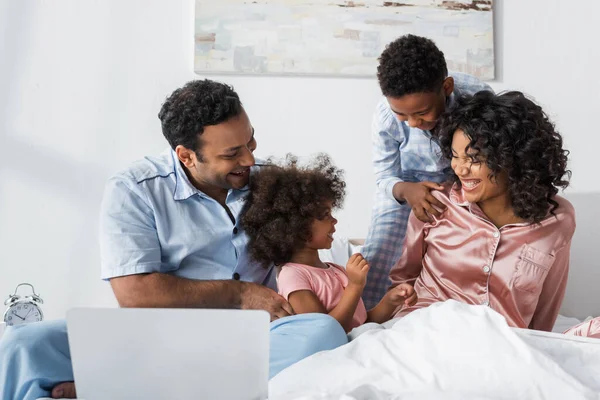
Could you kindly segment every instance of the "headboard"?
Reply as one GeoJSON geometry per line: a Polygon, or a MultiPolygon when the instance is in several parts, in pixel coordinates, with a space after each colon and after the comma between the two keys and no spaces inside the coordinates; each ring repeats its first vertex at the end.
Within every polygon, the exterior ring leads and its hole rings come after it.
{"type": "Polygon", "coordinates": [[[586,194],[570,194],[565,197],[573,204],[576,214],[576,229],[572,244],[570,269],[566,295],[561,311],[563,315],[576,317],[581,319],[590,316],[600,316],[600,209],[600,193],[588,193],[586,194]]]}

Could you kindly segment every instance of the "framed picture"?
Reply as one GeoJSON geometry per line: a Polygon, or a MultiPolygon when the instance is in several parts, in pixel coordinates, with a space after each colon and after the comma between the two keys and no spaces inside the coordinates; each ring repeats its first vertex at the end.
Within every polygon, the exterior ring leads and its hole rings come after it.
{"type": "Polygon", "coordinates": [[[456,1],[430,0],[404,0],[400,2],[373,0],[339,1],[332,0],[195,0],[195,71],[200,74],[211,73],[355,76],[374,77],[376,72],[377,59],[387,44],[402,35],[410,33],[431,38],[445,54],[449,70],[468,73],[485,80],[494,79],[493,10],[491,0],[456,1]]]}

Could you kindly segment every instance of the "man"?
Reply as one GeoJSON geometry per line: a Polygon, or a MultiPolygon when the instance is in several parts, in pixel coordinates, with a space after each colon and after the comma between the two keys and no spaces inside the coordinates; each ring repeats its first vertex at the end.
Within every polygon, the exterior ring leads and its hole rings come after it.
{"type": "MultiPolygon", "coordinates": [[[[325,314],[295,315],[290,305],[275,292],[275,272],[273,268],[265,269],[250,261],[246,249],[248,239],[239,226],[239,214],[243,206],[252,167],[256,164],[253,153],[257,146],[254,130],[237,94],[226,84],[206,80],[190,82],[176,91],[166,100],[159,114],[164,135],[172,149],[155,158],[147,157],[108,181],[101,209],[100,230],[102,278],[109,281],[121,307],[200,308],[234,308],[267,310],[271,315],[271,339],[270,376],[314,352],[338,347],[347,341],[343,328],[332,318],[325,314]]],[[[75,388],[64,321],[50,321],[8,329],[0,344],[0,393],[3,398],[35,399],[49,395],[75,398],[75,388]]]]}
{"type": "Polygon", "coordinates": [[[456,96],[492,89],[473,76],[457,73],[449,75],[444,55],[430,39],[409,34],[401,37],[389,44],[380,56],[377,76],[383,96],[375,111],[372,128],[373,160],[377,186],[370,228],[365,243],[363,254],[370,266],[367,284],[363,293],[363,299],[367,308],[375,306],[389,288],[389,271],[400,258],[408,217],[411,211],[422,221],[429,221],[428,213],[439,216],[444,207],[429,191],[443,188],[438,184],[445,181],[450,171],[450,162],[442,156],[435,135],[435,126],[440,115],[448,108],[453,107],[456,96]]]}

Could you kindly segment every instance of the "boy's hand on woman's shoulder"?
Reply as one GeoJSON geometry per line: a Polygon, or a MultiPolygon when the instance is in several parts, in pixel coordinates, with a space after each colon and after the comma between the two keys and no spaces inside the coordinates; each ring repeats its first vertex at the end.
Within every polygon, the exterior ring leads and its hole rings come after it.
{"type": "Polygon", "coordinates": [[[397,201],[406,201],[411,207],[416,217],[423,222],[432,222],[431,215],[440,217],[446,206],[431,194],[431,190],[444,190],[443,186],[437,183],[428,181],[422,182],[399,182],[394,185],[393,194],[397,201]]]}

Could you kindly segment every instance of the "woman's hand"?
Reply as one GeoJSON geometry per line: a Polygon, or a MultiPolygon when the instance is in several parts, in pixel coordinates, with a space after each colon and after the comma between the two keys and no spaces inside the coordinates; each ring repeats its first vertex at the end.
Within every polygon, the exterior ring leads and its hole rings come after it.
{"type": "Polygon", "coordinates": [[[367,276],[369,269],[369,265],[366,259],[360,253],[356,253],[351,256],[346,266],[346,272],[348,276],[349,285],[354,285],[358,287],[362,290],[366,284],[367,276]]]}
{"type": "Polygon", "coordinates": [[[400,182],[394,185],[393,194],[397,201],[406,201],[411,207],[416,217],[423,222],[432,222],[430,215],[440,217],[446,206],[437,199],[431,194],[431,190],[443,190],[443,186],[434,182],[424,181],[426,182],[400,182]],[[436,209],[437,206],[441,211],[436,209]]]}
{"type": "Polygon", "coordinates": [[[401,283],[386,293],[384,297],[385,301],[394,306],[397,307],[401,305],[412,306],[417,302],[418,298],[413,286],[408,283],[401,283]]]}

